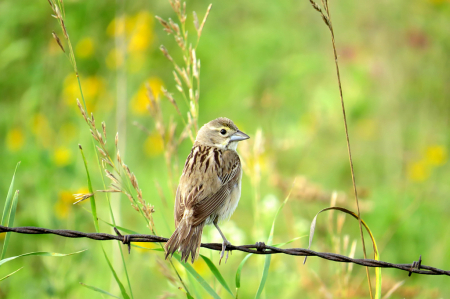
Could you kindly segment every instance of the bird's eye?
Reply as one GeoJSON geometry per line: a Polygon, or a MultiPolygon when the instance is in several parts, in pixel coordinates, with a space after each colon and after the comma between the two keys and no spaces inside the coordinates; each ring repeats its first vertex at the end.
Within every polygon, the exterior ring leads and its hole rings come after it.
{"type": "Polygon", "coordinates": [[[224,129],[223,129],[219,132],[223,135],[225,135],[227,131],[224,129]]]}

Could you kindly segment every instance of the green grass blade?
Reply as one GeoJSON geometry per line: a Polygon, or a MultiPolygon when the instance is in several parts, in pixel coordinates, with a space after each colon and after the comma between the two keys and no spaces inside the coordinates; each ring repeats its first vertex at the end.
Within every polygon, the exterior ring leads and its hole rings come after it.
{"type": "Polygon", "coordinates": [[[203,260],[204,260],[211,271],[219,282],[229,294],[231,294],[234,298],[235,296],[227,284],[220,272],[210,259],[205,256],[201,255],[200,255],[203,260]]]}
{"type": "MultiPolygon", "coordinates": [[[[265,261],[264,265],[263,272],[261,279],[260,284],[256,293],[255,298],[256,299],[260,298],[262,292],[264,288],[266,280],[267,280],[269,267],[270,267],[271,259],[271,255],[266,255],[265,257],[265,261]]],[[[269,243],[268,245],[270,245],[269,243]]]]}
{"type": "MultiPolygon", "coordinates": [[[[14,197],[12,201],[11,209],[9,213],[9,216],[8,227],[13,227],[15,216],[17,205],[18,200],[19,190],[16,190],[14,197]]],[[[9,243],[9,241],[11,234],[12,233],[8,232],[5,237],[2,253],[0,258],[2,259],[5,257],[7,248],[9,243]]]]}
{"type": "MultiPolygon", "coordinates": [[[[103,247],[103,245],[101,245],[103,254],[112,273],[121,291],[122,295],[125,299],[129,299],[130,298],[127,293],[117,274],[112,265],[103,247]]],[[[85,168],[87,177],[88,187],[90,193],[94,194],[91,181],[87,163],[81,144],[79,147],[81,153],[85,168]]],[[[91,206],[91,210],[93,217],[95,227],[97,232],[99,232],[98,216],[97,215],[96,209],[95,196],[93,195],[90,199],[91,206]]]]}
{"type": "Polygon", "coordinates": [[[199,283],[213,298],[220,299],[220,297],[208,283],[204,280],[202,276],[197,273],[196,271],[190,264],[182,262],[179,255],[175,254],[173,255],[180,264],[186,269],[188,273],[194,277],[199,283]]]}
{"type": "Polygon", "coordinates": [[[285,245],[289,244],[301,238],[306,237],[306,235],[298,237],[297,237],[291,240],[286,242],[273,245],[271,246],[277,247],[281,247],[285,245]]]}
{"type": "MultiPolygon", "coordinates": [[[[265,286],[266,281],[268,276],[268,271],[270,267],[271,259],[271,255],[266,255],[265,257],[265,261],[262,275],[259,287],[255,296],[255,299],[259,299],[265,286]]],[[[291,190],[288,195],[285,199],[284,201],[278,209],[274,217],[274,218],[269,236],[267,243],[267,245],[272,245],[274,230],[276,220],[279,213],[287,202],[290,196],[291,190]]]]}
{"type": "MultiPolygon", "coordinates": [[[[337,210],[353,216],[356,220],[360,220],[357,214],[347,209],[340,207],[331,207],[320,210],[315,216],[311,224],[310,231],[309,244],[308,249],[310,249],[315,230],[316,223],[318,215],[324,211],[333,210],[337,210]]],[[[376,284],[375,299],[381,299],[381,287],[382,283],[381,268],[375,268],[376,280],[376,284]]],[[[374,237],[371,231],[367,225],[364,220],[361,219],[361,222],[365,228],[367,232],[368,232],[372,242],[374,253],[374,259],[379,261],[379,254],[376,242],[374,237]]],[[[306,256],[304,262],[306,262],[306,256]]]]}
{"type": "Polygon", "coordinates": [[[109,259],[102,245],[102,251],[109,267],[120,289],[123,297],[126,299],[130,299],[130,298],[127,293],[124,286],[121,282],[109,259]]]}
{"type": "Polygon", "coordinates": [[[194,298],[198,299],[202,299],[203,298],[200,293],[199,291],[198,282],[194,279],[192,275],[187,275],[188,279],[189,282],[191,287],[190,288],[193,293],[194,297],[194,298]]]}
{"type": "Polygon", "coordinates": [[[236,298],[238,297],[238,293],[239,289],[241,286],[241,272],[244,265],[249,258],[249,257],[253,255],[254,254],[250,253],[246,255],[239,265],[237,270],[235,279],[236,289],[236,298]]]}
{"type": "MultiPolygon", "coordinates": [[[[81,153],[85,168],[87,177],[88,188],[90,193],[94,194],[91,181],[87,163],[84,153],[84,152],[81,145],[79,145],[79,148],[81,153]]],[[[99,227],[96,209],[95,196],[96,195],[94,195],[90,197],[91,210],[93,217],[95,227],[97,232],[99,232],[99,227]]]]}
{"type": "Polygon", "coordinates": [[[109,295],[108,296],[116,298],[121,299],[121,298],[114,295],[108,292],[93,286],[88,285],[80,282],[80,286],[81,285],[87,288],[100,293],[105,295],[109,295]]]}
{"type": "MultiPolygon", "coordinates": [[[[18,168],[20,164],[20,162],[18,162],[14,171],[9,190],[8,191],[2,216],[1,225],[6,226],[9,221],[12,212],[11,207],[13,204],[13,188],[15,179],[15,175],[18,168]]],[[[6,235],[0,259],[2,259],[5,257],[6,251],[9,241],[10,232],[9,231],[6,235]]],[[[15,212],[15,207],[14,209],[14,214],[15,212]]]]}
{"type": "Polygon", "coordinates": [[[161,248],[149,248],[133,244],[134,243],[129,244],[132,246],[130,247],[134,247],[147,250],[160,251],[164,251],[162,250],[156,250],[161,248]]]}
{"type": "Polygon", "coordinates": [[[46,256],[61,257],[68,256],[80,253],[85,251],[88,249],[85,249],[83,250],[67,254],[56,253],[48,252],[36,252],[26,253],[21,255],[15,256],[0,260],[0,266],[10,261],[21,257],[28,256],[46,256]]]}
{"type": "Polygon", "coordinates": [[[2,278],[0,278],[0,282],[1,281],[11,276],[22,269],[24,268],[22,267],[17,270],[7,275],[2,278]]]}
{"type": "MultiPolygon", "coordinates": [[[[137,232],[132,230],[116,225],[110,223],[100,218],[98,218],[98,220],[113,228],[115,227],[121,231],[125,232],[129,234],[140,234],[137,232]]],[[[85,211],[92,214],[93,213],[89,210],[83,207],[82,207],[85,211]]]]}
{"type": "Polygon", "coordinates": [[[10,210],[12,200],[13,192],[13,187],[15,179],[15,175],[19,165],[20,165],[20,162],[18,162],[15,169],[8,192],[6,199],[2,217],[1,222],[2,225],[5,226],[7,221],[8,221],[9,215],[8,213],[10,210]]]}

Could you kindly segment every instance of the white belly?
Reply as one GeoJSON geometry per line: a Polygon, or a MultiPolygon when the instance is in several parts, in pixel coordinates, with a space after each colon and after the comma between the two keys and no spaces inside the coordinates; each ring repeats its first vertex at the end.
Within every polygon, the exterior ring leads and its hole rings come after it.
{"type": "Polygon", "coordinates": [[[228,199],[226,200],[224,205],[219,209],[217,213],[219,216],[219,222],[224,220],[228,220],[234,212],[238,204],[241,194],[241,185],[240,180],[239,182],[235,187],[231,193],[228,199]]]}
{"type": "Polygon", "coordinates": [[[206,223],[207,224],[212,224],[212,223],[217,216],[218,218],[219,223],[220,222],[224,220],[228,220],[234,212],[238,204],[240,198],[241,192],[241,183],[239,179],[239,183],[235,185],[235,186],[229,196],[221,207],[219,207],[217,211],[207,218],[206,223]]]}

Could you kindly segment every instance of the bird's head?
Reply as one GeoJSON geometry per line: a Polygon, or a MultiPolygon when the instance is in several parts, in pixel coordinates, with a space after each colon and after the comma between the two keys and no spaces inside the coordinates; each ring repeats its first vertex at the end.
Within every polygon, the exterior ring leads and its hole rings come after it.
{"type": "Polygon", "coordinates": [[[196,143],[203,144],[203,145],[212,146],[224,149],[236,150],[237,144],[240,141],[250,138],[248,135],[239,130],[235,124],[228,118],[221,117],[213,120],[202,126],[197,135],[196,139],[196,143]]]}

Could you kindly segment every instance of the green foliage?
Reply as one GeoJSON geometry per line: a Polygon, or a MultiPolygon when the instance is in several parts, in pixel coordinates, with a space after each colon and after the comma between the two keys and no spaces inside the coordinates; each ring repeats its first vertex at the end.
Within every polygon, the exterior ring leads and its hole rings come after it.
{"type": "MultiPolygon", "coordinates": [[[[13,227],[14,219],[16,211],[18,199],[18,190],[13,194],[13,188],[14,184],[15,176],[17,169],[20,164],[20,161],[16,166],[11,182],[6,199],[4,207],[2,216],[1,225],[13,227]]],[[[6,233],[6,234],[0,259],[3,259],[5,256],[7,247],[8,247],[10,235],[11,233],[6,233]]]]}
{"type": "Polygon", "coordinates": [[[89,289],[105,295],[107,295],[111,297],[118,298],[120,299],[120,297],[118,297],[110,293],[96,287],[90,286],[83,283],[81,283],[79,284],[89,289]]]}
{"type": "MultiPolygon", "coordinates": [[[[175,40],[166,34],[154,16],[178,20],[167,1],[130,1],[122,7],[117,1],[64,1],[65,25],[72,41],[80,82],[51,33],[56,32],[67,52],[68,45],[47,1],[19,1],[5,0],[0,2],[0,118],[1,196],[8,194],[1,224],[9,225],[12,213],[15,226],[35,226],[91,232],[110,232],[115,225],[124,233],[152,233],[142,221],[142,216],[131,207],[129,198],[97,192],[94,197],[73,206],[73,193],[89,193],[84,162],[78,152],[78,143],[83,145],[93,191],[105,189],[88,129],[76,105],[76,99],[85,100],[87,110],[94,113],[98,123],[105,121],[107,125],[107,149],[114,155],[114,135],[119,129],[125,132],[120,141],[124,149],[121,153],[139,181],[144,199],[155,207],[154,228],[158,235],[169,237],[173,230],[173,205],[176,185],[192,143],[187,137],[171,158],[171,176],[165,161],[167,135],[161,140],[155,123],[148,112],[145,84],[149,84],[159,98],[164,124],[173,120],[175,137],[181,135],[183,124],[172,104],[159,92],[162,85],[175,97],[184,118],[189,110],[173,82],[172,65],[158,49],[162,43],[177,62],[183,61],[175,40]],[[22,161],[20,175],[15,178],[15,186],[20,185],[20,202],[13,214],[15,189],[10,177],[18,161],[22,161]],[[113,33],[123,13],[124,35],[113,33]],[[120,36],[125,39],[125,55],[120,62],[120,36]],[[109,199],[114,218],[110,216],[109,199]]],[[[246,165],[242,185],[242,197],[234,216],[221,227],[232,244],[253,244],[269,237],[274,214],[293,177],[300,176],[303,181],[293,191],[289,207],[282,210],[273,233],[273,243],[280,243],[307,234],[313,215],[330,204],[331,192],[338,191],[337,205],[354,211],[344,131],[328,31],[308,1],[286,2],[264,0],[214,2],[195,54],[202,65],[198,126],[218,116],[230,117],[251,138],[246,145],[239,145],[238,151],[246,165]],[[260,127],[263,139],[259,146],[255,146],[256,132],[260,127]]],[[[448,67],[450,2],[437,0],[411,1],[344,1],[330,3],[341,72],[357,186],[361,199],[361,215],[372,231],[384,260],[399,263],[409,263],[421,255],[428,265],[445,268],[450,246],[445,230],[448,222],[450,165],[448,159],[450,145],[448,67]]],[[[103,295],[79,286],[80,281],[121,297],[123,288],[131,298],[131,286],[125,283],[128,273],[135,298],[174,296],[179,299],[188,296],[173,269],[164,259],[162,251],[144,250],[157,244],[135,244],[130,255],[120,253],[117,247],[127,248],[119,242],[99,242],[82,239],[65,239],[55,236],[2,235],[3,257],[24,252],[72,252],[89,247],[89,252],[60,259],[15,259],[1,266],[2,276],[24,268],[2,282],[2,296],[9,298],[81,298],[103,295]]],[[[318,298],[330,295],[336,298],[368,298],[367,285],[361,283],[365,268],[310,258],[305,266],[299,257],[278,255],[267,262],[235,251],[226,264],[218,265],[218,253],[201,249],[218,271],[203,259],[191,266],[219,297],[229,297],[234,278],[238,298],[253,298],[267,273],[261,298],[318,298]]],[[[354,257],[362,258],[358,225],[333,212],[333,216],[316,225],[314,246],[316,250],[350,255],[355,241],[354,257]]],[[[438,298],[450,293],[448,278],[412,276],[390,298],[438,298]]],[[[187,1],[186,29],[195,44],[192,10],[196,12],[201,20],[210,1],[187,1]]],[[[173,260],[181,278],[195,298],[194,284],[204,299],[212,296],[189,271],[173,260]]],[[[404,272],[383,271],[383,295],[405,277],[404,272]]],[[[221,241],[214,228],[206,227],[203,242],[221,241]]],[[[308,247],[307,239],[298,239],[292,246],[308,247]]]]}
{"type": "MultiPolygon", "coordinates": [[[[124,299],[128,299],[130,298],[125,289],[125,288],[119,278],[116,271],[110,261],[102,244],[102,249],[103,255],[114,278],[120,289],[122,295],[124,299]]],[[[91,208],[93,218],[95,227],[97,232],[99,232],[99,224],[98,220],[95,200],[95,196],[93,194],[90,198],[91,208]]],[[[94,193],[86,159],[81,145],[79,147],[83,160],[86,172],[88,187],[90,193],[94,194],[94,193]]],[[[130,287],[130,293],[131,291],[131,285],[130,287]]]]}
{"type": "Polygon", "coordinates": [[[235,297],[233,293],[229,287],[225,280],[220,272],[214,264],[210,259],[203,255],[200,255],[200,257],[204,260],[208,267],[214,275],[219,282],[224,288],[231,296],[235,297]]]}
{"type": "Polygon", "coordinates": [[[217,299],[220,299],[220,297],[214,290],[204,279],[189,263],[185,263],[180,260],[180,258],[179,254],[174,254],[175,259],[186,269],[189,274],[190,275],[203,287],[205,291],[207,291],[210,296],[217,299]]]}
{"type": "MultiPolygon", "coordinates": [[[[357,214],[344,208],[340,207],[331,207],[320,210],[313,219],[310,229],[309,244],[308,249],[310,248],[315,231],[317,218],[319,214],[325,211],[336,210],[348,214],[352,216],[358,220],[360,219],[357,214]]],[[[374,254],[374,260],[379,260],[379,254],[378,249],[375,238],[365,221],[361,219],[361,223],[369,234],[372,242],[374,254]]],[[[381,268],[375,268],[376,278],[376,287],[375,298],[377,299],[381,298],[381,286],[382,282],[381,273],[381,268]]],[[[305,256],[304,263],[305,263],[307,259],[305,256]]]]}

